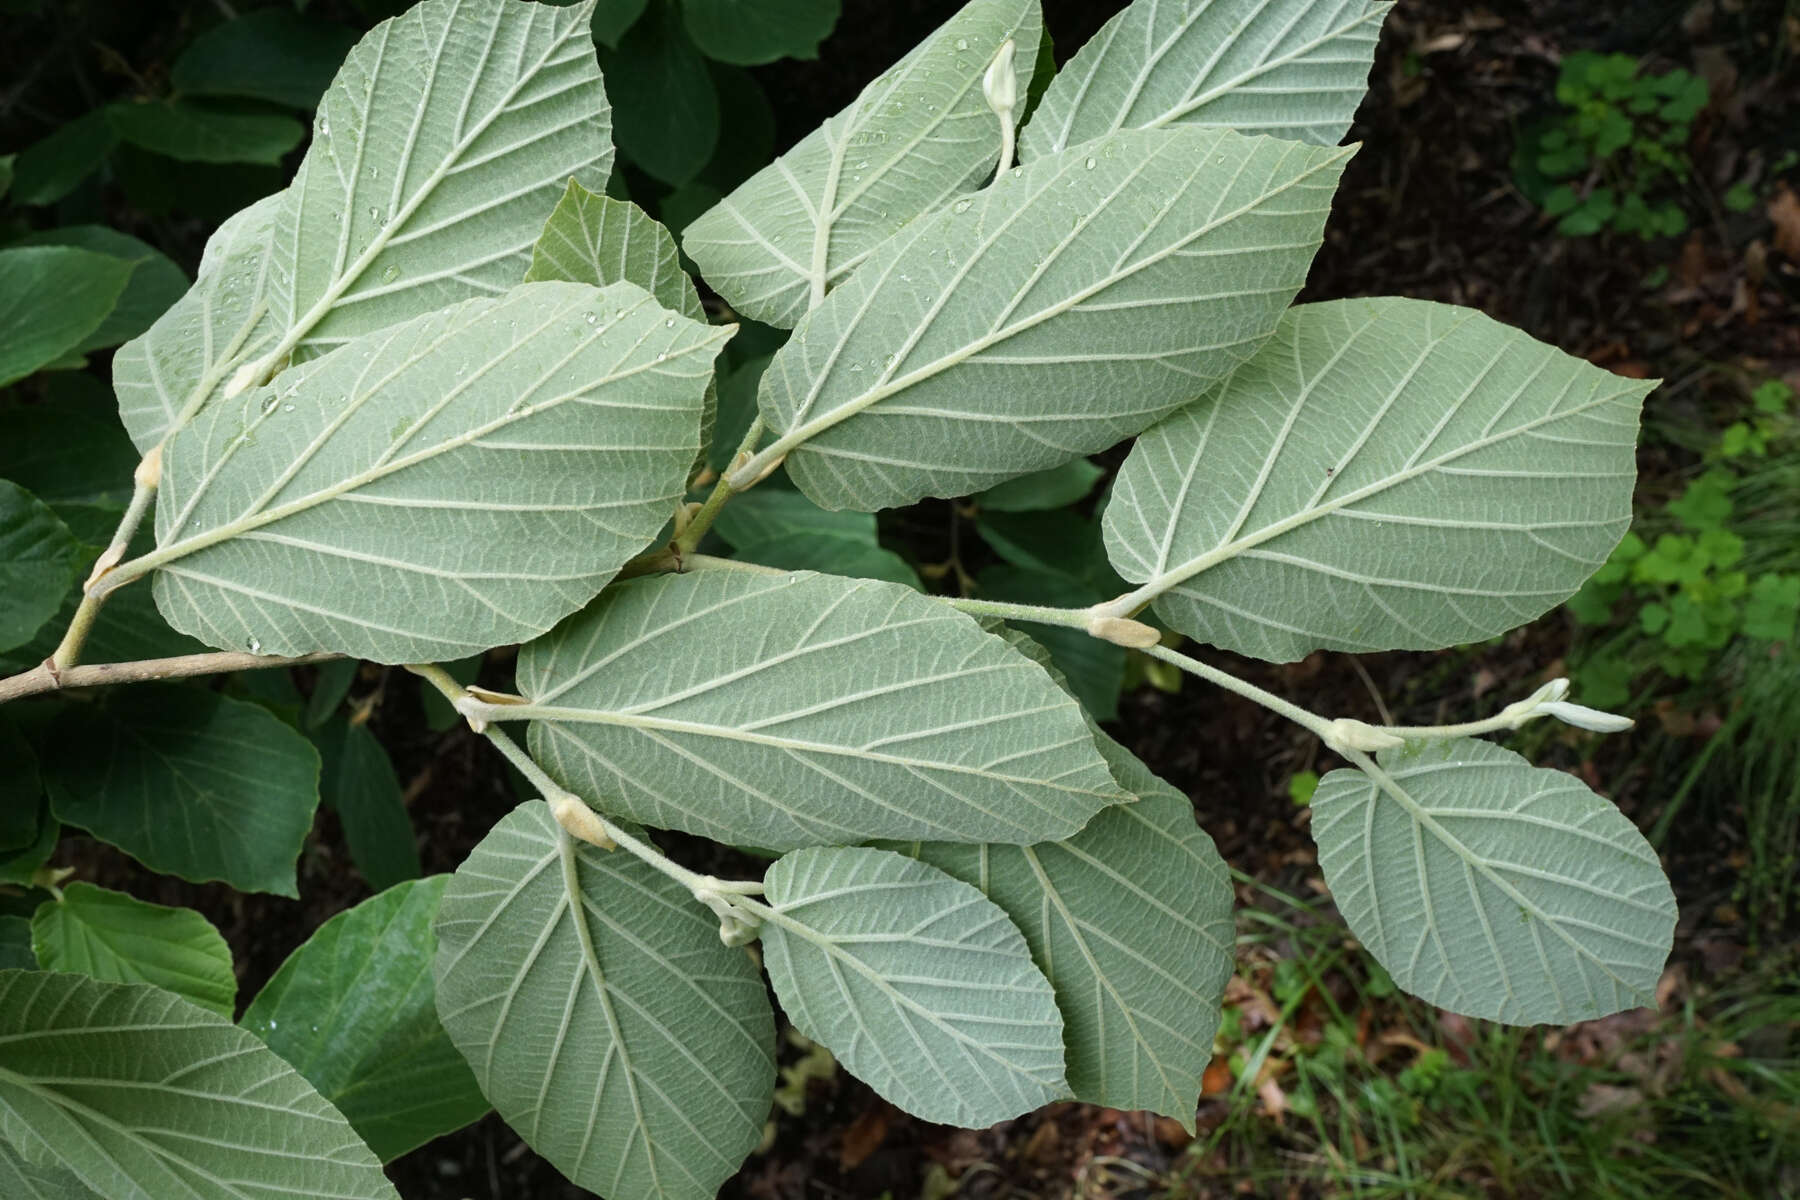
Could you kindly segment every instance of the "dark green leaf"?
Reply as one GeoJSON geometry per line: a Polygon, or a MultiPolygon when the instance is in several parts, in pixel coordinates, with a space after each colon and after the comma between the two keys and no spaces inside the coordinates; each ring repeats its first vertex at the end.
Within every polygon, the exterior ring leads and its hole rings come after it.
{"type": "Polygon", "coordinates": [[[47,806],[37,804],[36,809],[38,814],[37,837],[30,845],[21,850],[0,853],[0,883],[22,887],[31,886],[36,873],[49,859],[55,850],[60,836],[60,824],[50,816],[47,806]]]}
{"type": "Polygon", "coordinates": [[[306,739],[263,708],[195,687],[160,684],[124,688],[93,704],[72,705],[54,720],[41,757],[55,815],[126,851],[149,868],[198,882],[221,879],[240,890],[296,896],[295,862],[311,824],[317,797],[319,756],[306,739]]]}
{"type": "Polygon", "coordinates": [[[617,48],[623,36],[645,11],[647,0],[598,0],[592,20],[591,29],[595,42],[610,48],[617,48]]]}
{"type": "Polygon", "coordinates": [[[230,950],[216,928],[193,909],[163,906],[83,882],[68,884],[59,897],[41,904],[32,922],[32,942],[37,964],[46,970],[78,973],[107,982],[149,984],[174,992],[202,1008],[231,1017],[237,988],[230,950]]]}
{"type": "Polygon", "coordinates": [[[352,29],[275,6],[246,13],[197,36],[174,62],[169,79],[176,91],[190,95],[236,96],[264,100],[310,112],[358,36],[352,29]]]}
{"type": "Polygon", "coordinates": [[[62,521],[47,506],[15,483],[0,479],[0,650],[9,650],[29,641],[56,612],[75,581],[83,560],[83,549],[62,521]]]}
{"type": "Polygon", "coordinates": [[[81,225],[36,232],[20,240],[17,245],[54,245],[71,246],[111,256],[134,265],[126,286],[107,318],[74,349],[78,354],[119,345],[143,332],[188,290],[189,280],[178,266],[159,251],[140,240],[102,225],[81,225]]]}
{"type": "Polygon", "coordinates": [[[700,50],[713,60],[745,66],[761,65],[783,58],[816,59],[820,42],[832,32],[840,13],[840,0],[682,0],[687,30],[700,50]]]}
{"type": "Polygon", "coordinates": [[[322,759],[320,798],[337,811],[353,859],[373,891],[381,891],[397,883],[419,877],[421,866],[414,832],[403,801],[403,792],[387,754],[366,726],[339,719],[313,735],[322,759]]]}
{"type": "Polygon", "coordinates": [[[396,886],[332,918],[290,956],[245,1011],[242,1021],[331,1101],[384,1162],[478,1118],[489,1109],[465,1061],[443,1031],[436,1012],[432,965],[437,945],[432,926],[448,876],[440,875],[396,886]]]}
{"type": "Polygon", "coordinates": [[[983,510],[994,512],[1022,512],[1060,508],[1085,498],[1104,475],[1104,471],[1085,458],[1078,458],[1062,465],[1009,480],[977,495],[975,500],[983,510]]]}
{"type": "Polygon", "coordinates": [[[13,165],[12,202],[22,205],[48,205],[64,197],[100,166],[118,140],[103,110],[96,110],[60,126],[56,131],[20,152],[13,165]]]}
{"type": "Polygon", "coordinates": [[[37,840],[40,830],[42,786],[36,754],[9,716],[0,711],[0,802],[0,857],[24,851],[37,840]]]}
{"type": "Polygon", "coordinates": [[[719,101],[705,61],[689,39],[672,0],[657,0],[601,63],[614,106],[613,118],[615,139],[620,151],[649,175],[676,186],[690,181],[711,157],[719,135],[719,101]]]}
{"type": "MultiPolygon", "coordinates": [[[[0,915],[0,970],[9,969],[35,970],[38,964],[31,945],[31,923],[28,918],[12,915],[0,915]]],[[[11,1194],[1,1191],[5,1195],[11,1194]]]]}
{"type": "Polygon", "coordinates": [[[118,137],[143,149],[181,161],[209,163],[243,163],[275,165],[306,136],[303,125],[284,115],[227,111],[179,101],[162,101],[142,103],[115,103],[105,111],[118,137]]]}
{"type": "MultiPolygon", "coordinates": [[[[1127,654],[1124,648],[1090,636],[1082,630],[1031,623],[1023,628],[1048,650],[1056,667],[1066,676],[1071,691],[1097,720],[1105,721],[1117,718],[1118,697],[1124,678],[1127,654]]],[[[1095,604],[1107,599],[1098,589],[1066,575],[1010,565],[997,565],[981,571],[978,581],[981,598],[1001,601],[1076,608],[1095,604]]]]}
{"type": "Polygon", "coordinates": [[[75,352],[112,312],[132,273],[133,265],[113,257],[67,246],[35,246],[0,250],[0,387],[24,377],[75,352]]]}
{"type": "Polygon", "coordinates": [[[139,458],[119,420],[117,406],[107,389],[90,375],[73,373],[51,376],[47,405],[0,405],[0,476],[24,487],[55,509],[69,502],[113,502],[121,511],[131,488],[131,476],[139,458]]]}
{"type": "Polygon", "coordinates": [[[723,191],[729,191],[767,164],[774,153],[776,128],[774,115],[765,91],[750,73],[740,68],[717,62],[708,63],[719,100],[721,126],[718,141],[713,157],[701,173],[700,181],[723,191]]]}
{"type": "Polygon", "coordinates": [[[328,661],[317,668],[312,691],[308,697],[304,717],[306,727],[315,728],[328,720],[345,699],[357,675],[360,665],[357,660],[347,658],[328,661]]]}

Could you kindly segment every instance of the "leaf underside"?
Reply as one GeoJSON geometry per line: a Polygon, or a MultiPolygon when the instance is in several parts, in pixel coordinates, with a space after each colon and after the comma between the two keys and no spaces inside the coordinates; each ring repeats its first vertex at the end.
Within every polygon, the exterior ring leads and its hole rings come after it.
{"type": "Polygon", "coordinates": [[[871,837],[1028,843],[1072,835],[1099,808],[1124,798],[1099,757],[1078,707],[1043,671],[962,615],[902,585],[804,573],[767,576],[715,571],[628,581],[519,655],[519,689],[541,713],[530,728],[531,752],[557,780],[603,809],[652,825],[770,849],[851,842],[871,837]]]}
{"type": "Polygon", "coordinates": [[[1675,900],[1652,847],[1618,810],[1567,773],[1530,766],[1521,756],[1487,742],[1460,739],[1381,756],[1400,796],[1394,796],[1358,770],[1338,769],[1321,779],[1310,806],[1323,875],[1350,929],[1405,990],[1451,1011],[1512,1024],[1572,1023],[1655,1002],[1655,989],[1673,940],[1675,900]]]}
{"type": "Polygon", "coordinates": [[[773,1018],[759,974],[744,949],[721,946],[716,921],[683,887],[622,850],[609,853],[568,839],[541,801],[529,801],[501,820],[461,866],[447,889],[438,915],[437,1002],[441,1020],[500,1114],[535,1149],[572,1180],[612,1200],[633,1197],[709,1200],[760,1140],[774,1088],[773,1018]]]}

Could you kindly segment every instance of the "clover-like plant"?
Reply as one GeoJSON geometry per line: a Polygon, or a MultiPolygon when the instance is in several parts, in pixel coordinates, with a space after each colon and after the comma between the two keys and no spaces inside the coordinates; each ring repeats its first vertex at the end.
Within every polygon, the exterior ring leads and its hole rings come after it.
{"type": "MultiPolygon", "coordinates": [[[[1324,775],[1311,802],[1322,870],[1350,929],[1403,988],[1456,1012],[1512,1023],[1574,1021],[1649,1002],[1671,941],[1675,905],[1654,853],[1627,819],[1579,781],[1479,738],[1548,716],[1602,731],[1624,723],[1567,701],[1558,680],[1482,721],[1405,729],[1319,715],[1175,649],[1163,631],[1275,662],[1326,651],[1436,650],[1495,636],[1562,603],[1606,558],[1629,524],[1638,407],[1652,384],[1614,376],[1470,310],[1392,297],[1293,306],[1323,229],[1386,5],[1365,0],[1136,0],[1056,74],[1018,128],[1043,35],[1036,0],[973,0],[832,118],[686,228],[681,247],[723,304],[704,306],[668,232],[605,189],[613,151],[586,6],[428,0],[366,36],[325,94],[296,180],[216,232],[191,292],[114,361],[118,407],[141,458],[129,507],[49,659],[0,686],[6,698],[95,684],[353,658],[408,666],[505,755],[535,790],[450,876],[400,884],[327,924],[230,1026],[230,987],[167,956],[155,972],[69,948],[113,910],[82,886],[49,901],[32,928],[40,963],[72,973],[0,971],[0,1178],[103,1196],[392,1195],[378,1163],[492,1107],[572,1180],[612,1198],[710,1196],[759,1143],[775,1084],[773,992],[792,1024],[904,1111],[978,1127],[1065,1097],[1192,1120],[1232,961],[1231,888],[1187,801],[1098,728],[1023,628],[1126,647],[1256,701],[1308,729],[1350,765],[1324,775]],[[1133,439],[1103,514],[1104,549],[1127,591],[1075,609],[922,593],[852,546],[817,574],[705,554],[702,539],[750,488],[734,544],[781,547],[784,529],[854,530],[831,515],[971,494],[1133,439]],[[168,625],[214,650],[153,661],[82,665],[114,602],[148,588],[168,625]],[[676,830],[774,856],[763,878],[714,878],[671,861],[646,830],[676,830]],[[735,327],[708,314],[789,330],[744,412],[742,378],[716,369],[735,327]],[[463,686],[439,663],[518,643],[516,691],[463,686]]],[[[166,684],[30,726],[56,818],[85,826],[158,869],[283,891],[316,794],[317,759],[264,709],[166,684]]]]}

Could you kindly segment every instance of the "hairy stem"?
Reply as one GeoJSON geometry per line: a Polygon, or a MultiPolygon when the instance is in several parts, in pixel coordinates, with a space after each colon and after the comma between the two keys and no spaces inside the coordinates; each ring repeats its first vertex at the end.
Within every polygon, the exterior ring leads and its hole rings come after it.
{"type": "Polygon", "coordinates": [[[323,652],[291,657],[257,655],[244,652],[214,652],[166,658],[118,663],[95,664],[52,670],[48,663],[0,682],[0,703],[42,693],[122,683],[132,683],[261,669],[306,665],[342,658],[339,654],[323,652]]]}
{"type": "MultiPolygon", "coordinates": [[[[712,492],[673,541],[673,549],[678,556],[683,557],[695,550],[725,504],[738,492],[748,487],[755,479],[740,486],[733,484],[729,470],[717,480],[712,492]]],[[[752,422],[733,457],[733,462],[751,456],[764,431],[764,421],[759,415],[752,422]]]]}
{"type": "Polygon", "coordinates": [[[1335,747],[1336,740],[1331,721],[1235,676],[1165,646],[1143,647],[1143,653],[1176,666],[1184,671],[1253,701],[1300,725],[1335,747]]]}
{"type": "MultiPolygon", "coordinates": [[[[555,809],[560,801],[578,804],[592,816],[594,825],[612,842],[688,889],[698,899],[761,894],[763,888],[760,882],[723,880],[689,870],[673,862],[651,844],[608,820],[575,794],[561,787],[507,734],[477,717],[469,721],[543,796],[555,809]]],[[[526,706],[485,705],[476,700],[441,667],[435,664],[408,664],[406,669],[434,686],[460,713],[472,708],[497,709],[496,718],[509,717],[526,706]]]]}

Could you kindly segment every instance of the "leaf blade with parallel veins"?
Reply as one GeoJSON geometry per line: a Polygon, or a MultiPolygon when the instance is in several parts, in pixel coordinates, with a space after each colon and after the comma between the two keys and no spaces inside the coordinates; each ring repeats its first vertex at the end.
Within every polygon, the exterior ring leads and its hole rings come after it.
{"type": "Polygon", "coordinates": [[[600,190],[612,163],[609,110],[588,30],[592,2],[561,8],[503,0],[428,0],[373,28],[351,51],[320,104],[310,148],[275,223],[268,305],[298,358],[313,357],[349,339],[474,296],[501,294],[519,280],[529,264],[532,242],[571,175],[600,190]]]}
{"type": "Polygon", "coordinates": [[[1077,704],[1042,671],[968,618],[902,585],[805,573],[764,575],[718,570],[626,582],[519,655],[519,688],[536,711],[529,736],[533,754],[558,781],[612,813],[733,843],[785,849],[878,837],[1027,843],[1073,834],[1101,807],[1124,799],[1095,749],[1077,704]]]}
{"type": "Polygon", "coordinates": [[[1343,650],[1435,649],[1496,635],[1539,615],[1571,595],[1607,556],[1629,524],[1638,404],[1655,383],[1614,376],[1468,309],[1414,300],[1377,298],[1298,306],[1265,349],[1219,387],[1140,437],[1122,469],[1103,523],[1109,557],[1172,628],[1203,641],[1273,661],[1291,661],[1319,648],[1343,650]],[[1278,615],[1265,614],[1271,595],[1283,598],[1278,615]],[[1216,461],[1221,477],[1202,483],[1202,475],[1216,461]]]}
{"type": "Polygon", "coordinates": [[[763,375],[758,404],[776,438],[764,455],[781,454],[795,483],[822,507],[870,510],[933,496],[958,496],[1110,446],[1192,399],[1260,347],[1303,282],[1347,151],[1247,138],[1220,129],[1127,131],[1009,172],[993,186],[918,221],[878,252],[806,318],[763,375]]]}
{"type": "Polygon", "coordinates": [[[713,357],[732,330],[703,326],[669,312],[634,285],[522,284],[499,301],[474,300],[372,335],[231,401],[217,402],[168,443],[157,515],[158,549],[135,562],[154,570],[157,603],[173,626],[215,645],[283,655],[328,650],[381,662],[440,661],[537,635],[586,602],[663,527],[698,449],[699,408],[713,357]],[[371,519],[396,507],[411,523],[371,519]]]}
{"type": "Polygon", "coordinates": [[[501,820],[452,877],[438,914],[437,1005],[445,1027],[499,1112],[533,1148],[580,1185],[610,1197],[648,1197],[654,1200],[710,1200],[759,1141],[774,1089],[773,1020],[763,983],[746,950],[721,945],[717,922],[683,887],[622,850],[609,853],[570,839],[541,801],[528,801],[501,820]]]}
{"type": "Polygon", "coordinates": [[[1020,155],[1025,161],[1096,139],[1120,128],[1155,128],[1177,123],[1213,126],[1330,146],[1341,140],[1364,94],[1383,15],[1391,5],[1378,0],[1198,0],[1178,6],[1162,0],[1138,0],[1112,18],[1057,74],[1020,137],[1020,155]]]}
{"type": "Polygon", "coordinates": [[[1069,1095],[1063,1060],[1063,1024],[1049,982],[1034,964],[1024,938],[1003,911],[974,888],[929,865],[886,850],[830,846],[786,854],[764,879],[772,915],[765,917],[761,934],[770,980],[800,1032],[825,1046],[887,1099],[921,1119],[972,1127],[991,1125],[1069,1095]]]}
{"type": "Polygon", "coordinates": [[[1513,1024],[1572,1023],[1655,1002],[1656,986],[1672,944],[1676,902],[1653,850],[1625,815],[1566,773],[1531,766],[1520,756],[1488,742],[1457,739],[1380,756],[1393,789],[1357,770],[1337,769],[1321,779],[1310,804],[1324,878],[1352,932],[1408,992],[1458,1013],[1513,1024]]]}
{"type": "Polygon", "coordinates": [[[1028,0],[974,0],[863,90],[854,102],[683,230],[683,248],[736,311],[769,324],[791,329],[813,300],[845,277],[912,218],[936,208],[991,174],[1000,150],[999,124],[985,101],[979,81],[1001,45],[1012,38],[1020,61],[1034,61],[1042,29],[1037,4],[1028,0]]]}

